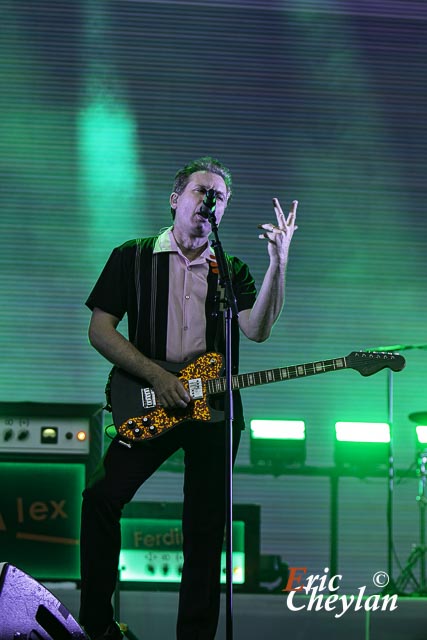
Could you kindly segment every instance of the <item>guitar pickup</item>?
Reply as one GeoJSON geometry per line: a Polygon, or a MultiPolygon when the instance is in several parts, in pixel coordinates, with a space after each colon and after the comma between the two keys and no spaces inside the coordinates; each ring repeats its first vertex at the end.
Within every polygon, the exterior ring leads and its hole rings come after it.
{"type": "Polygon", "coordinates": [[[192,379],[188,380],[188,385],[190,397],[194,400],[202,399],[203,397],[203,387],[201,378],[195,378],[197,379],[192,379]]]}
{"type": "Polygon", "coordinates": [[[156,399],[154,390],[151,388],[141,388],[141,395],[142,405],[144,409],[150,409],[155,408],[156,404],[156,399]]]}

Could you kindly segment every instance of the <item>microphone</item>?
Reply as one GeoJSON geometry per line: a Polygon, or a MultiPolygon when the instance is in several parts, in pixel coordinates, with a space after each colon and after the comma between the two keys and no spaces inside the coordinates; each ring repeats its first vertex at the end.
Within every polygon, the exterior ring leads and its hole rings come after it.
{"type": "Polygon", "coordinates": [[[204,218],[208,219],[210,215],[214,215],[216,208],[216,191],[213,189],[209,189],[206,193],[201,207],[199,212],[204,218]]]}

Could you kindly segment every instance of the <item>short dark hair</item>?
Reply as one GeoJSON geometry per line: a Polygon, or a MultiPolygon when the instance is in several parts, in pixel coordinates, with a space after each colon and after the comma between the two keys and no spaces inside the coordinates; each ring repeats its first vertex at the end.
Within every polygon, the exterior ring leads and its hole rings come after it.
{"type": "MultiPolygon", "coordinates": [[[[216,174],[222,177],[226,186],[227,192],[227,199],[230,200],[232,193],[232,178],[230,170],[222,163],[218,160],[210,156],[205,156],[191,161],[177,172],[174,179],[173,191],[179,195],[184,191],[189,181],[192,174],[201,171],[205,171],[216,174]]],[[[171,208],[173,220],[175,216],[175,210],[171,208]]]]}

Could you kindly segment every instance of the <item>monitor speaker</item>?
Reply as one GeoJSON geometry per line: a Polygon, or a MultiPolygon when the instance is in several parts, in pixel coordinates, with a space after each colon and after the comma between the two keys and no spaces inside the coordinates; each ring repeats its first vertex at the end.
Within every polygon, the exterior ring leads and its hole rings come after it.
{"type": "Polygon", "coordinates": [[[12,640],[16,639],[25,640],[88,640],[84,632],[66,608],[52,593],[33,578],[16,567],[7,563],[0,563],[0,640],[12,640]]]}

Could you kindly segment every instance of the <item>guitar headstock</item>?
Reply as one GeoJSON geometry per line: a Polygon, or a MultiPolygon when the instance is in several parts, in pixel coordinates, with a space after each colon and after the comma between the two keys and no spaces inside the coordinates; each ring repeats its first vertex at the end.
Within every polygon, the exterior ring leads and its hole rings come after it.
{"type": "Polygon", "coordinates": [[[366,352],[360,351],[351,353],[346,357],[347,365],[356,370],[363,376],[368,376],[376,373],[385,368],[388,368],[395,372],[401,371],[405,365],[405,358],[399,354],[391,352],[366,352]]]}

